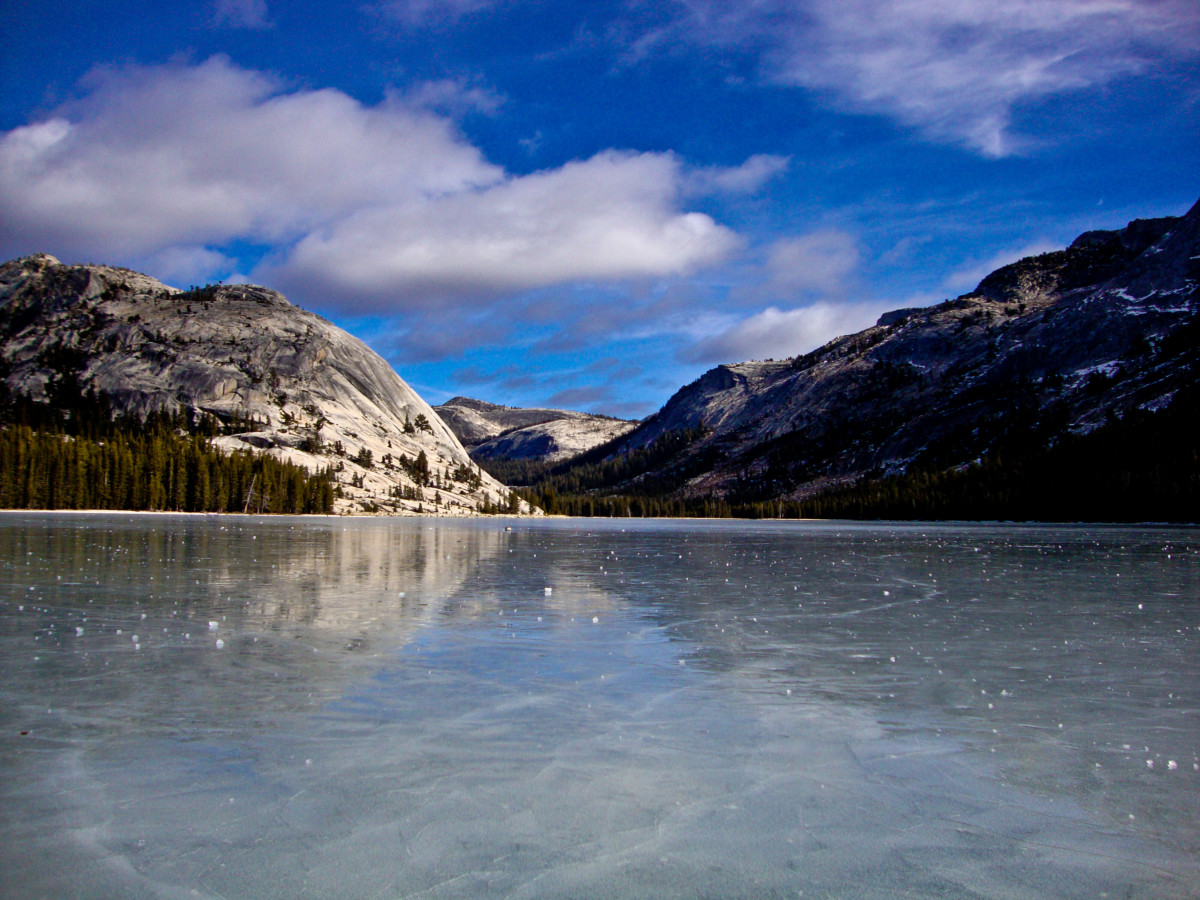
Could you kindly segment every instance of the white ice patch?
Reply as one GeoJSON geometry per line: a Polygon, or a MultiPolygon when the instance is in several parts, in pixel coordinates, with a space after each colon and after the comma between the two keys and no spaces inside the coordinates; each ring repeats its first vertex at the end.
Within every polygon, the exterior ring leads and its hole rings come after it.
{"type": "Polygon", "coordinates": [[[1082,382],[1092,375],[1098,373],[1111,378],[1120,368],[1120,362],[1117,360],[1111,360],[1075,370],[1071,376],[1071,381],[1077,385],[1082,382]]]}

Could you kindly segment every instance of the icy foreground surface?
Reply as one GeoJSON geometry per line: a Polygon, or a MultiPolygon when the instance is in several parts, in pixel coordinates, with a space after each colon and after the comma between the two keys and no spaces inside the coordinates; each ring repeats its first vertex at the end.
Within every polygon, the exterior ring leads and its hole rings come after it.
{"type": "Polygon", "coordinates": [[[1179,898],[1200,894],[1200,539],[1196,530],[574,521],[457,522],[3,514],[0,518],[0,861],[4,896],[109,897],[1118,897],[1179,898]]]}

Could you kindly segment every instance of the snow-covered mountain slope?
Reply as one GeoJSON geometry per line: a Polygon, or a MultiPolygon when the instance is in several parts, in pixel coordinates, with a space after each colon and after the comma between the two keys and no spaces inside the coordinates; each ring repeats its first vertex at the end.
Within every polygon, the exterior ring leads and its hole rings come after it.
{"type": "Polygon", "coordinates": [[[572,457],[626,434],[637,426],[636,422],[574,411],[542,408],[513,408],[462,397],[457,397],[435,408],[476,459],[537,460],[555,462],[572,457]]]}

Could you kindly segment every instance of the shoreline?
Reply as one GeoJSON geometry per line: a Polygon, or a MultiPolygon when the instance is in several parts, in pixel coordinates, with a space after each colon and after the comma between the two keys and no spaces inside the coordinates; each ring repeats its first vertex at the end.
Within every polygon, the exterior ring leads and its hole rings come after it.
{"type": "Polygon", "coordinates": [[[972,519],[852,519],[794,518],[690,517],[642,517],[572,516],[561,514],[544,514],[539,516],[504,514],[476,514],[468,516],[441,516],[429,513],[400,515],[213,512],[195,512],[159,510],[83,509],[26,509],[0,508],[0,516],[27,514],[42,515],[105,515],[268,518],[274,520],[379,520],[416,519],[459,522],[477,520],[545,521],[555,520],[586,522],[743,522],[844,523],[856,525],[985,526],[1132,528],[1157,528],[1200,529],[1200,522],[1144,521],[1135,522],[1070,520],[1052,521],[1030,520],[1025,521],[972,519]]]}
{"type": "Polygon", "coordinates": [[[0,508],[0,515],[32,514],[41,515],[110,515],[155,516],[220,517],[236,517],[282,519],[331,519],[335,520],[356,519],[432,519],[462,521],[474,519],[498,519],[502,518],[527,520],[531,519],[552,518],[547,516],[532,516],[476,514],[469,516],[441,516],[434,514],[412,514],[400,515],[331,513],[325,514],[293,513],[221,512],[214,511],[204,512],[161,510],[81,509],[0,508]]]}

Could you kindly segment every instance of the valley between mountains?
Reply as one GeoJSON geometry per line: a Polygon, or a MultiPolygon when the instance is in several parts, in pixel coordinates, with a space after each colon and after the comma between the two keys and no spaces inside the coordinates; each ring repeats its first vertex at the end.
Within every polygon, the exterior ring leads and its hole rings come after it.
{"type": "MultiPolygon", "coordinates": [[[[100,397],[121,418],[169,415],[182,431],[204,422],[207,442],[217,452],[268,456],[326,478],[335,513],[450,514],[561,512],[600,515],[818,515],[910,517],[1197,520],[1198,461],[1195,429],[1200,359],[1200,214],[1200,203],[1183,216],[1134,221],[1121,230],[1088,232],[1061,250],[1021,260],[987,275],[974,291],[934,306],[885,313],[875,326],[788,360],[740,362],[716,367],[677,392],[658,412],[639,423],[565,410],[517,409],[463,397],[432,408],[363,342],[264,287],[222,284],[182,292],[136,272],[102,265],[66,265],[47,255],[25,257],[0,266],[0,360],[6,433],[30,425],[28,411],[73,397],[100,397]]],[[[32,483],[51,476],[24,457],[21,477],[32,483]]],[[[11,489],[0,504],[22,506],[11,489]]]]}

